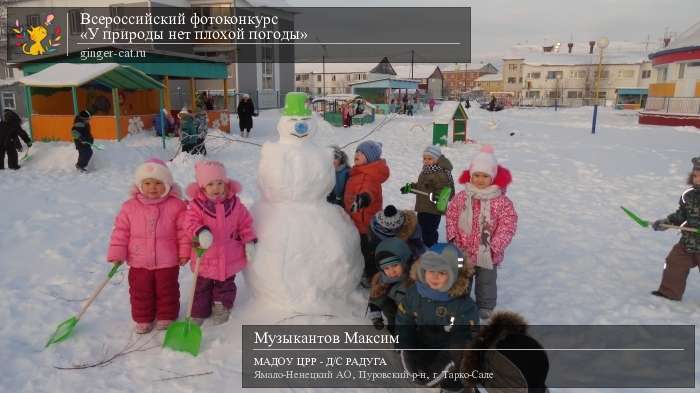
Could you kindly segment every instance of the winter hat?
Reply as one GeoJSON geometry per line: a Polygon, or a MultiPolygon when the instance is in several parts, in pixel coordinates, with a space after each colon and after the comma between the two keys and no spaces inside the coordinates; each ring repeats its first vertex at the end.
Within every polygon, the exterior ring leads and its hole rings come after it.
{"type": "Polygon", "coordinates": [[[464,262],[462,252],[452,244],[438,243],[433,246],[420,257],[420,265],[417,272],[418,280],[426,285],[427,283],[425,275],[428,270],[443,272],[448,273],[448,280],[444,286],[438,290],[442,292],[446,292],[453,286],[457,279],[460,270],[464,262]]]}
{"type": "Polygon", "coordinates": [[[375,251],[375,258],[377,266],[381,271],[386,266],[394,264],[400,264],[406,266],[411,256],[411,251],[405,241],[395,238],[387,238],[379,243],[375,251]]]}
{"type": "Polygon", "coordinates": [[[405,222],[405,216],[403,212],[397,210],[393,205],[389,205],[383,210],[381,210],[375,214],[372,223],[372,230],[376,233],[385,237],[395,237],[405,222]]]}
{"type": "Polygon", "coordinates": [[[79,111],[78,117],[82,120],[86,120],[90,119],[91,115],[91,114],[88,110],[84,110],[80,112],[79,111]]]}
{"type": "Polygon", "coordinates": [[[334,159],[340,161],[341,165],[343,164],[347,165],[348,159],[348,158],[345,152],[337,145],[332,145],[331,148],[333,149],[334,159]]]}
{"type": "Polygon", "coordinates": [[[432,145],[427,147],[426,148],[423,152],[423,155],[427,155],[432,157],[436,160],[440,158],[442,155],[441,149],[438,146],[432,145]]]}
{"type": "Polygon", "coordinates": [[[363,142],[358,146],[356,150],[362,153],[366,158],[368,163],[379,160],[382,152],[382,145],[380,142],[376,142],[369,140],[363,142]]]}
{"type": "Polygon", "coordinates": [[[178,117],[180,117],[180,118],[184,116],[191,116],[191,114],[186,106],[183,106],[183,107],[179,113],[178,112],[178,117]]]}
{"type": "Polygon", "coordinates": [[[479,152],[475,156],[472,160],[469,167],[469,172],[472,174],[478,172],[485,173],[489,175],[493,180],[497,172],[498,163],[494,154],[494,148],[490,145],[484,145],[479,152]]]}
{"type": "Polygon", "coordinates": [[[199,187],[204,188],[206,185],[215,180],[220,180],[227,181],[226,169],[223,164],[217,161],[197,161],[195,165],[195,177],[199,187]]]}
{"type": "Polygon", "coordinates": [[[161,160],[157,158],[152,158],[147,160],[136,169],[134,176],[134,183],[139,190],[143,193],[142,187],[142,183],[145,179],[152,178],[161,181],[165,186],[165,191],[163,196],[168,195],[174,183],[174,180],[172,174],[166,164],[161,160]]]}
{"type": "Polygon", "coordinates": [[[700,156],[694,158],[693,157],[691,161],[693,165],[693,170],[700,170],[700,156]]]}

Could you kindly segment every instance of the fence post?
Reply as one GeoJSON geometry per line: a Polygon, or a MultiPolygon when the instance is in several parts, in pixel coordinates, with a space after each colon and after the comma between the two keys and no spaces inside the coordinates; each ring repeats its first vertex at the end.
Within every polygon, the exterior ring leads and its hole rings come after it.
{"type": "Polygon", "coordinates": [[[669,113],[670,99],[669,97],[665,97],[664,100],[666,104],[666,111],[664,112],[669,113]]]}

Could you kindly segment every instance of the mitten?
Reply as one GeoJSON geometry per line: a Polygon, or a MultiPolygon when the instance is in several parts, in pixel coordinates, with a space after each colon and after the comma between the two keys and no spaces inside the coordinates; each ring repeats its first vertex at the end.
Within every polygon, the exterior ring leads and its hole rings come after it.
{"type": "Polygon", "coordinates": [[[664,231],[669,229],[663,226],[661,226],[665,224],[668,225],[669,223],[668,219],[664,218],[665,219],[660,219],[653,222],[652,227],[655,231],[664,231]]]}

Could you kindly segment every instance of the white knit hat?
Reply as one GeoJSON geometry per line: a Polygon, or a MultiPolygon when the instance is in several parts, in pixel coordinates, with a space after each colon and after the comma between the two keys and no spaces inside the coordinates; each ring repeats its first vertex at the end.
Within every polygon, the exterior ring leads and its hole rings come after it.
{"type": "Polygon", "coordinates": [[[490,145],[484,145],[481,149],[479,153],[477,153],[470,163],[469,170],[470,174],[478,172],[484,173],[490,175],[493,181],[497,173],[498,163],[494,154],[494,148],[490,145]]]}
{"type": "Polygon", "coordinates": [[[172,174],[166,165],[162,160],[155,158],[151,158],[139,166],[136,170],[134,176],[134,183],[139,190],[143,193],[142,187],[142,183],[145,179],[152,178],[161,181],[165,186],[165,191],[162,196],[168,195],[174,182],[172,174]]]}

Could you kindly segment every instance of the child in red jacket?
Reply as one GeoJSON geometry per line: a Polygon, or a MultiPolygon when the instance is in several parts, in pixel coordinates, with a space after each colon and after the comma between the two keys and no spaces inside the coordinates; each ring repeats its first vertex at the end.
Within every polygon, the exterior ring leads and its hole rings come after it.
{"type": "MultiPolygon", "coordinates": [[[[196,236],[200,244],[209,246],[201,258],[192,310],[192,319],[200,325],[206,317],[212,316],[215,325],[227,322],[234,303],[237,291],[235,277],[247,264],[245,245],[256,241],[252,217],[237,195],[242,190],[239,183],[227,177],[225,167],[218,161],[198,161],[195,165],[196,182],[189,185],[186,192],[191,199],[186,215],[186,227],[190,234],[196,236]]],[[[195,261],[194,254],[191,261],[195,261]]]]}
{"type": "Polygon", "coordinates": [[[151,332],[155,318],[157,330],[165,330],[179,315],[179,285],[178,280],[179,266],[187,262],[191,251],[191,243],[183,225],[183,221],[186,205],[180,198],[181,194],[179,186],[174,182],[172,175],[164,162],[158,159],[150,159],[137,168],[131,192],[131,198],[124,202],[116,218],[110,241],[107,259],[114,264],[126,261],[130,268],[128,275],[132,317],[136,324],[136,332],[142,334],[151,332]]]}

